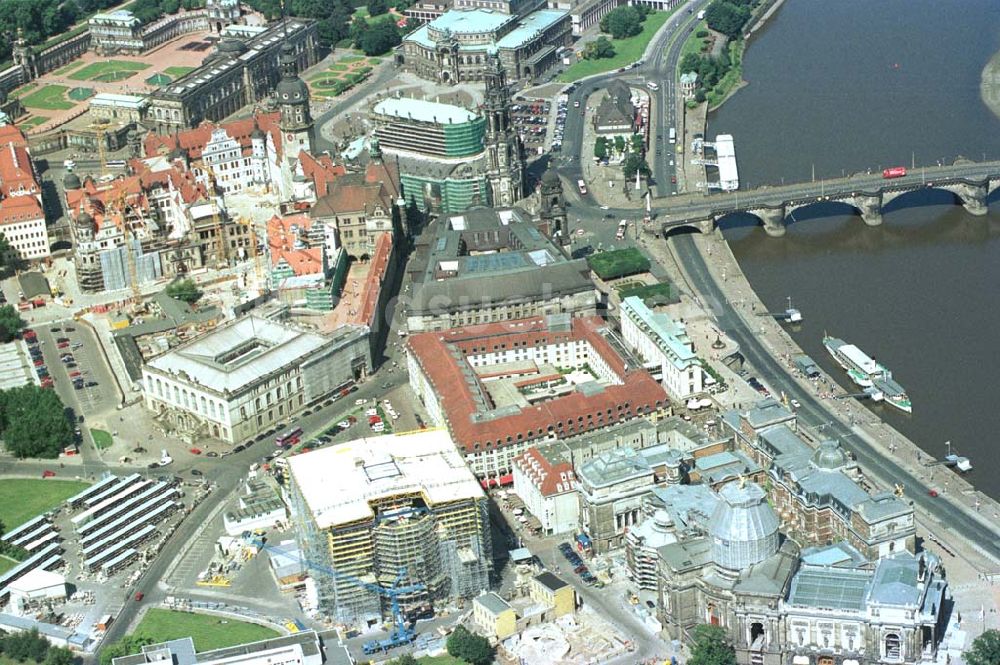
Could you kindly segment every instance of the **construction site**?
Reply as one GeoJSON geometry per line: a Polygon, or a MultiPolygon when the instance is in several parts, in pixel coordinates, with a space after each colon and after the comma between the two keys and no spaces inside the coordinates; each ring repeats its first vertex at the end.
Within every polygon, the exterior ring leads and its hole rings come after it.
{"type": "Polygon", "coordinates": [[[289,458],[289,485],[298,540],[314,586],[316,613],[348,631],[378,630],[388,618],[395,626],[386,644],[372,646],[375,650],[414,640],[413,631],[405,626],[404,617],[425,616],[444,606],[457,606],[488,588],[492,569],[490,533],[486,495],[459,455],[447,431],[439,429],[361,439],[289,458]]]}

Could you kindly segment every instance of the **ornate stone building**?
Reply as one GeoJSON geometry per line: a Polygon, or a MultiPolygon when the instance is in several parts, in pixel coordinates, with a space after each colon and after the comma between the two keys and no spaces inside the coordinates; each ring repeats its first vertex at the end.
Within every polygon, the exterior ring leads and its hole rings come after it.
{"type": "Polygon", "coordinates": [[[219,121],[246,106],[262,101],[273,93],[283,78],[283,63],[293,59],[298,72],[318,62],[317,22],[305,19],[287,18],[270,26],[266,31],[246,40],[230,37],[220,40],[216,51],[200,67],[150,95],[150,106],[146,124],[159,133],[168,133],[197,126],[205,120],[219,121]],[[286,44],[290,49],[287,54],[282,44],[286,44]]]}

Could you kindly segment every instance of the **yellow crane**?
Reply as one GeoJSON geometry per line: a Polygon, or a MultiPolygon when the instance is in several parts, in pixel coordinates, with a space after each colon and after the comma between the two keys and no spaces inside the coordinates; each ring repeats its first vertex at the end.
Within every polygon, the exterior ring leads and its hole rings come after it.
{"type": "Polygon", "coordinates": [[[104,176],[108,175],[105,145],[106,120],[100,120],[91,124],[91,128],[96,132],[97,140],[97,147],[101,170],[101,175],[104,176]]]}
{"type": "MultiPolygon", "coordinates": [[[[227,243],[223,233],[223,228],[219,214],[217,202],[211,200],[214,231],[220,251],[217,255],[217,260],[224,265],[228,265],[229,256],[227,243]]],[[[213,168],[201,161],[197,165],[205,172],[212,190],[212,196],[217,198],[218,192],[217,179],[213,168]]]]}

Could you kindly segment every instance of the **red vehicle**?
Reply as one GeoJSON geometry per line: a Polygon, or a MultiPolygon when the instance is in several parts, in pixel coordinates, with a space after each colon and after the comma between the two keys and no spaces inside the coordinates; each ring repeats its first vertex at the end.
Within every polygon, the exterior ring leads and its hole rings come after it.
{"type": "Polygon", "coordinates": [[[200,455],[202,454],[202,450],[196,447],[190,448],[190,452],[195,455],[200,455]]]}
{"type": "Polygon", "coordinates": [[[889,179],[903,177],[907,175],[907,168],[900,166],[888,168],[883,170],[883,179],[889,179]]]}
{"type": "Polygon", "coordinates": [[[81,372],[76,370],[71,372],[70,372],[69,376],[72,378],[80,377],[81,376],[81,372]]]}
{"type": "Polygon", "coordinates": [[[60,349],[64,349],[69,347],[71,343],[67,342],[63,342],[58,344],[58,348],[60,349]]]}
{"type": "Polygon", "coordinates": [[[48,478],[55,477],[56,475],[54,471],[50,470],[44,470],[42,473],[42,478],[48,478]]]}
{"type": "Polygon", "coordinates": [[[301,427],[295,427],[283,434],[275,438],[275,446],[283,448],[288,448],[298,444],[303,434],[303,431],[301,427]]]}
{"type": "Polygon", "coordinates": [[[33,341],[37,339],[37,336],[33,329],[25,328],[22,333],[23,338],[28,341],[33,341]]]}
{"type": "Polygon", "coordinates": [[[369,425],[374,425],[374,424],[382,422],[382,418],[376,415],[374,416],[370,416],[368,419],[369,425]]]}
{"type": "Polygon", "coordinates": [[[144,597],[144,593],[142,592],[136,592],[134,596],[135,601],[138,601],[136,602],[142,601],[144,597]]]}

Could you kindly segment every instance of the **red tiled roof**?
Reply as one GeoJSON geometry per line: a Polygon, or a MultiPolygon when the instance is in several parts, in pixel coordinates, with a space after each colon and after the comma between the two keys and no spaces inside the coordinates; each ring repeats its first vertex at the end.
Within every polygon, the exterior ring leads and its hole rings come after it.
{"type": "Polygon", "coordinates": [[[39,195],[40,191],[35,176],[27,148],[23,145],[12,142],[0,146],[0,196],[39,195]]]}
{"type": "Polygon", "coordinates": [[[249,118],[218,124],[206,121],[196,128],[183,131],[170,135],[161,135],[151,132],[144,139],[144,153],[148,158],[161,154],[167,154],[179,146],[186,150],[190,159],[195,160],[199,159],[204,148],[211,138],[213,130],[220,127],[226,130],[227,134],[239,142],[245,155],[249,155],[252,146],[251,139],[255,119],[261,130],[271,135],[278,156],[282,156],[282,145],[279,125],[280,115],[277,111],[272,113],[261,113],[249,118]]]}
{"type": "Polygon", "coordinates": [[[668,405],[669,399],[665,391],[651,375],[641,368],[630,368],[598,331],[606,324],[600,317],[578,318],[572,320],[571,331],[548,331],[544,318],[537,318],[412,335],[408,341],[408,346],[438,397],[454,440],[468,452],[497,448],[547,438],[551,433],[559,437],[576,435],[652,412],[668,405]],[[453,358],[452,349],[457,350],[464,356],[520,347],[547,345],[584,339],[621,380],[621,384],[604,385],[602,391],[588,395],[576,390],[568,395],[523,408],[519,413],[488,419],[473,419],[480,410],[469,382],[462,370],[465,360],[453,358]]]}
{"type": "Polygon", "coordinates": [[[513,465],[519,468],[532,482],[543,496],[550,496],[572,491],[575,480],[575,476],[572,465],[568,462],[553,464],[539,452],[537,448],[532,447],[513,459],[513,465]]]}
{"type": "Polygon", "coordinates": [[[40,219],[44,219],[44,212],[38,200],[33,196],[18,196],[0,200],[0,224],[6,224],[40,219]]]}
{"type": "Polygon", "coordinates": [[[329,185],[338,177],[346,174],[346,168],[342,165],[336,165],[328,154],[314,156],[305,151],[300,151],[299,160],[305,177],[313,180],[317,199],[328,194],[329,185]]]}
{"type": "Polygon", "coordinates": [[[283,262],[288,265],[296,276],[312,274],[322,272],[323,266],[321,248],[296,247],[296,243],[299,238],[298,231],[308,231],[312,225],[312,219],[307,215],[301,214],[285,217],[274,216],[267,222],[267,237],[271,256],[272,266],[276,267],[283,262]]]}
{"type": "Polygon", "coordinates": [[[366,279],[361,303],[354,318],[354,322],[371,326],[373,317],[377,314],[376,310],[380,293],[384,285],[384,281],[392,251],[393,240],[391,233],[385,232],[380,234],[376,241],[375,249],[369,265],[369,269],[366,279]]]}

